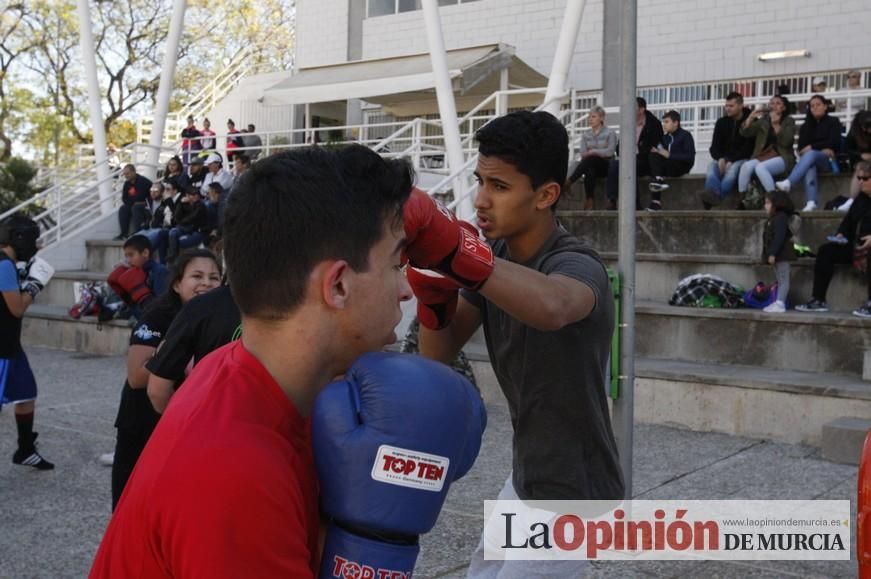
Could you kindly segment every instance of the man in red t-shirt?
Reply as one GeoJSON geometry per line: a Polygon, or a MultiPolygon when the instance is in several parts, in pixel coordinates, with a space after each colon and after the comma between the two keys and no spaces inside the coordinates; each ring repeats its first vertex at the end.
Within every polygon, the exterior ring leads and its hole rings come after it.
{"type": "Polygon", "coordinates": [[[402,161],[386,161],[365,147],[353,146],[336,151],[314,148],[283,153],[257,163],[238,183],[225,215],[225,254],[233,296],[242,314],[242,339],[215,351],[200,362],[170,403],[140,458],[106,532],[91,570],[91,578],[210,577],[313,577],[319,565],[317,484],[311,448],[309,414],[316,396],[332,377],[343,374],[355,358],[395,341],[394,328],[401,318],[399,303],[412,296],[402,271],[401,253],[405,243],[402,222],[403,205],[411,190],[411,172],[402,161]]]}

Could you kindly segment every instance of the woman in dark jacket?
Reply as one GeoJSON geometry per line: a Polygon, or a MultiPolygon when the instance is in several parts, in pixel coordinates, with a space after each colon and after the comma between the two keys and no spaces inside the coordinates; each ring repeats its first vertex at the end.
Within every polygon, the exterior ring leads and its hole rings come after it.
{"type": "Polygon", "coordinates": [[[827,312],[826,294],[834,272],[834,265],[856,263],[858,257],[864,252],[864,261],[866,281],[868,288],[868,301],[852,313],[858,317],[871,318],[871,262],[871,211],[871,162],[860,162],[857,168],[857,177],[861,185],[861,192],[842,221],[835,236],[830,237],[830,242],[823,245],[818,249],[814,270],[813,295],[807,304],[796,307],[798,311],[813,312],[827,312]]]}
{"type": "Polygon", "coordinates": [[[818,191],[817,186],[817,171],[829,169],[831,161],[835,156],[840,144],[841,132],[840,122],[834,117],[828,115],[826,99],[820,95],[814,95],[809,102],[809,111],[799,133],[798,149],[800,157],[798,162],[785,180],[776,183],[776,189],[789,192],[791,187],[803,179],[807,202],[803,211],[817,210],[818,191]]]}
{"type": "Polygon", "coordinates": [[[784,96],[776,95],[770,99],[768,110],[758,109],[749,115],[740,128],[740,135],[755,138],[753,154],[750,159],[741,165],[738,180],[738,190],[742,200],[748,189],[752,176],[756,175],[767,193],[775,190],[774,176],[790,172],[795,163],[794,147],[795,129],[795,121],[787,115],[788,101],[784,96]]]}

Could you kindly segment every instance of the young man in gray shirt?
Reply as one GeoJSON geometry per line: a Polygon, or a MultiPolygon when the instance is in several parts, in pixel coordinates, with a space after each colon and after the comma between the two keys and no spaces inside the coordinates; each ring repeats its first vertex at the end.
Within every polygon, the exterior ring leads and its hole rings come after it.
{"type": "MultiPolygon", "coordinates": [[[[477,223],[493,252],[490,256],[464,233],[454,248],[444,248],[445,239],[452,238],[444,221],[451,218],[414,207],[420,199],[413,195],[405,210],[407,253],[412,266],[433,269],[446,277],[433,277],[409,270],[409,281],[418,299],[418,316],[421,321],[420,351],[423,355],[448,363],[482,324],[490,358],[509,407],[513,428],[513,470],[498,498],[532,500],[602,500],[623,499],[625,491],[606,400],[605,371],[614,325],[614,304],[606,270],[599,256],[560,226],[554,213],[568,169],[568,138],[564,127],[549,113],[516,112],[495,120],[478,131],[479,158],[476,170],[479,188],[475,203],[477,223]]],[[[587,567],[587,561],[534,562],[512,561],[485,561],[481,544],[472,559],[468,577],[578,577],[587,567]]]]}

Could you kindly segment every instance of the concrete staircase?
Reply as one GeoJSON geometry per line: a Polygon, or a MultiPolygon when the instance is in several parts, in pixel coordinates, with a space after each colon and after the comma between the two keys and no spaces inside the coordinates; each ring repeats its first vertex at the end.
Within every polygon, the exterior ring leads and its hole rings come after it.
{"type": "MultiPolygon", "coordinates": [[[[637,214],[637,303],[636,416],[639,421],[680,425],[684,427],[823,446],[825,456],[838,460],[858,459],[860,447],[844,443],[859,440],[855,419],[871,420],[871,354],[871,322],[849,314],[867,298],[864,280],[845,265],[837,270],[828,297],[832,312],[825,314],[804,314],[790,310],[784,314],[766,314],[758,310],[719,310],[673,307],[666,304],[680,278],[696,273],[712,273],[744,287],[775,280],[772,268],[760,263],[763,217],[762,211],[700,210],[688,205],[686,209],[637,214]]],[[[72,320],[66,314],[73,301],[73,283],[102,280],[122,256],[120,241],[87,240],[86,270],[59,271],[24,319],[25,343],[98,354],[120,354],[126,352],[130,329],[126,323],[111,322],[98,329],[95,319],[72,320]]],[[[580,201],[570,196],[557,214],[562,223],[601,252],[606,261],[616,263],[617,217],[616,212],[573,210],[580,201]]],[[[815,250],[836,228],[844,214],[819,211],[803,215],[802,241],[815,250]]],[[[467,347],[486,396],[500,396],[480,338],[467,347]]],[[[810,296],[814,259],[802,259],[793,265],[791,303],[803,303],[810,296]]],[[[822,177],[823,198],[831,198],[847,189],[846,178],[822,177]]],[[[700,176],[677,180],[671,192],[675,197],[701,185],[700,176]]],[[[404,303],[408,319],[415,308],[404,303]]],[[[403,336],[406,318],[397,333],[403,336]]]]}
{"type": "MultiPolygon", "coordinates": [[[[673,307],[667,304],[679,280],[694,273],[711,273],[748,289],[758,281],[774,282],[774,269],[761,263],[763,211],[736,211],[728,203],[712,211],[703,211],[695,193],[703,188],[703,176],[691,176],[671,181],[672,187],[662,196],[667,211],[637,213],[636,298],[637,302],[636,359],[636,419],[646,422],[675,424],[691,428],[818,445],[831,460],[857,463],[863,437],[856,434],[871,417],[871,355],[871,322],[849,314],[868,298],[864,278],[847,266],[838,267],[827,297],[832,312],[824,314],[805,314],[791,310],[784,314],[766,314],[757,309],[725,310],[673,307]]],[[[577,210],[583,205],[583,188],[577,184],[559,206],[558,217],[567,228],[602,252],[606,262],[617,263],[617,212],[577,210]]],[[[844,213],[816,211],[802,215],[801,242],[816,250],[837,228],[844,213]]],[[[811,294],[814,259],[806,258],[793,263],[789,302],[804,303],[811,294]]],[[[849,176],[823,176],[820,181],[820,205],[848,190],[849,176]]],[[[792,196],[799,209],[806,201],[799,186],[792,196]]],[[[595,197],[596,207],[604,207],[604,182],[595,197]]]]}
{"type": "MultiPolygon", "coordinates": [[[[664,208],[668,210],[702,210],[703,206],[697,195],[704,187],[704,176],[692,174],[679,178],[667,180],[671,188],[661,194],[664,208]]],[[[839,175],[823,174],[818,182],[820,209],[828,201],[839,195],[846,195],[849,187],[850,175],[843,174],[839,175]]],[[[566,196],[560,200],[559,206],[560,210],[578,210],[583,208],[583,201],[586,195],[581,181],[577,181],[566,196]]],[[[606,205],[606,181],[602,179],[596,183],[594,197],[595,209],[603,209],[606,205]]],[[[798,184],[791,190],[790,195],[798,210],[804,207],[806,200],[803,184],[798,184]]],[[[644,208],[649,202],[649,194],[647,190],[648,178],[641,178],[641,200],[644,208]]],[[[718,209],[734,209],[738,203],[737,195],[732,194],[718,209]]]]}

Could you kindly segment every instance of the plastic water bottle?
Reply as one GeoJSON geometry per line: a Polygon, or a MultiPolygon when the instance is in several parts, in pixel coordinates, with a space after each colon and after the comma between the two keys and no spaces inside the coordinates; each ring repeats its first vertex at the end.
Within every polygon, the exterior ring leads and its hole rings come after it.
{"type": "Polygon", "coordinates": [[[830,161],[831,171],[833,175],[839,175],[840,173],[840,168],[838,163],[836,159],[831,157],[830,161]]]}

